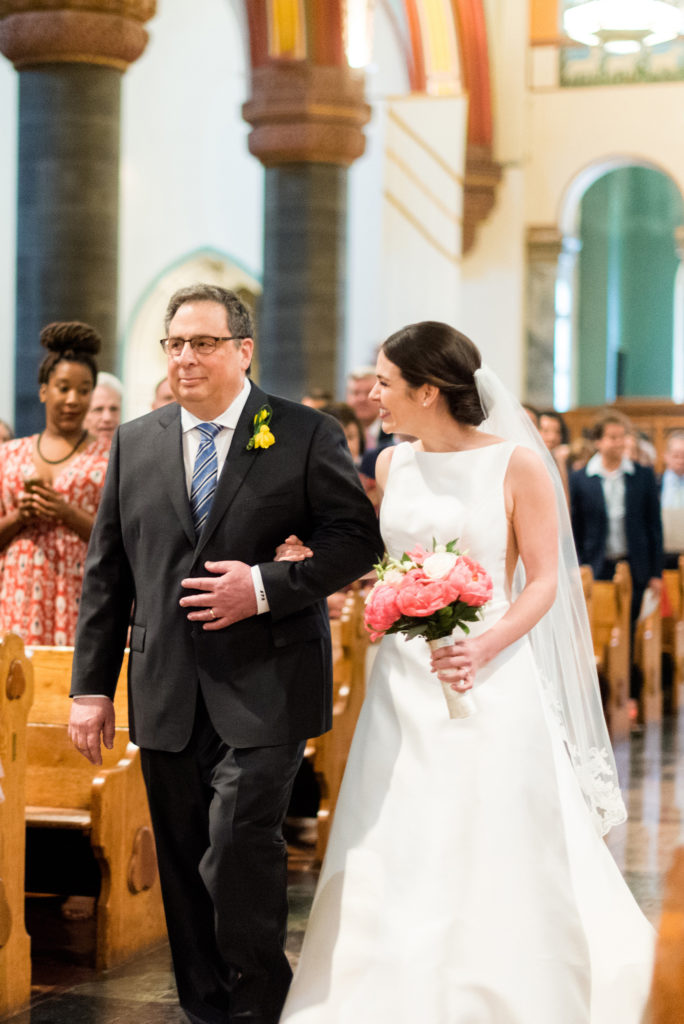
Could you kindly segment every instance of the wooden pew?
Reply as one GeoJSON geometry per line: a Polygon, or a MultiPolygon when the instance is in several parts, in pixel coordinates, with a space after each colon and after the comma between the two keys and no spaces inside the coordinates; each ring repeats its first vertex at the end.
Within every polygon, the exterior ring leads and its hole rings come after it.
{"type": "Polygon", "coordinates": [[[669,697],[669,710],[674,714],[678,712],[680,701],[680,692],[684,679],[684,556],[680,556],[678,569],[663,571],[663,585],[666,593],[668,606],[667,613],[662,615],[662,653],[669,661],[672,674],[672,688],[669,697]]]}
{"type": "Polygon", "coordinates": [[[330,622],[333,645],[333,729],[309,743],[307,750],[312,759],[321,790],[321,798],[318,816],[318,836],[316,850],[317,859],[322,860],[326,848],[335,807],[357,718],[365,695],[365,655],[369,637],[363,625],[364,600],[359,591],[353,590],[345,604],[341,617],[330,622]]]}
{"type": "Polygon", "coordinates": [[[18,1010],[29,1002],[31,976],[30,939],[24,926],[25,831],[23,811],[26,768],[26,739],[27,719],[33,695],[33,677],[30,663],[26,657],[22,642],[16,635],[9,633],[0,638],[0,760],[4,774],[0,782],[5,797],[0,802],[0,1017],[18,1010]]]}
{"type": "Polygon", "coordinates": [[[635,630],[634,647],[634,660],[641,672],[643,682],[640,701],[641,720],[645,723],[662,721],[663,702],[662,685],[662,632],[660,602],[659,602],[645,619],[637,621],[635,630]]]}
{"type": "Polygon", "coordinates": [[[654,970],[651,993],[651,1024],[675,1024],[684,1018],[684,847],[680,846],[675,851],[672,865],[665,881],[664,899],[656,946],[654,970]]]}
{"type": "Polygon", "coordinates": [[[32,829],[73,829],[87,835],[102,878],[96,904],[96,930],[95,967],[105,970],[164,939],[166,932],[152,831],[138,748],[129,742],[125,660],[115,699],[117,723],[113,750],[103,750],[103,766],[92,766],[72,745],[67,734],[72,648],[30,648],[35,684],[35,700],[29,719],[27,747],[26,826],[32,829]]]}
{"type": "MultiPolygon", "coordinates": [[[[608,687],[606,706],[606,716],[612,740],[616,740],[629,735],[629,689],[631,658],[630,645],[630,607],[632,586],[628,563],[620,562],[616,567],[615,578],[611,581],[597,581],[592,578],[588,611],[597,666],[608,687]]],[[[587,566],[582,566],[583,581],[588,581],[592,570],[587,566]]],[[[585,582],[585,598],[587,593],[588,582],[585,582]]]]}

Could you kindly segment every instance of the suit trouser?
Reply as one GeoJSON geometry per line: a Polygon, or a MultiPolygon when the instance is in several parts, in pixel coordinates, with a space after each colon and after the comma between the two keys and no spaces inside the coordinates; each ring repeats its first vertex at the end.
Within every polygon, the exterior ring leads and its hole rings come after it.
{"type": "Polygon", "coordinates": [[[141,759],[155,835],[163,899],[180,1003],[193,1024],[220,1024],[242,1020],[276,1024],[292,975],[284,950],[287,927],[287,853],[281,830],[295,775],[302,758],[305,742],[268,747],[234,748],[224,743],[214,730],[200,694],[192,737],[185,749],[177,753],[141,749],[141,759]]]}

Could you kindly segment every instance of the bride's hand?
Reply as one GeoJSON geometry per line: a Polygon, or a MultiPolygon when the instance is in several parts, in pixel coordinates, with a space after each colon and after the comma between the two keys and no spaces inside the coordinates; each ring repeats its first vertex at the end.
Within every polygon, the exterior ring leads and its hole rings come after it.
{"type": "Polygon", "coordinates": [[[313,551],[308,547],[295,535],[291,535],[286,538],[284,542],[277,547],[274,561],[300,561],[313,556],[313,551]]]}
{"type": "Polygon", "coordinates": [[[453,645],[441,648],[431,653],[432,670],[441,681],[450,683],[453,690],[464,692],[472,688],[477,670],[484,664],[485,660],[480,652],[477,640],[464,639],[456,641],[453,645]]]}

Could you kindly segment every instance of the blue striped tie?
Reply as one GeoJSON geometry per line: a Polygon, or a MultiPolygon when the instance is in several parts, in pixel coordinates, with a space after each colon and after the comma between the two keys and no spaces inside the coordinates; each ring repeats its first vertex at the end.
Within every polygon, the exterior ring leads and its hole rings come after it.
{"type": "Polygon", "coordinates": [[[200,534],[209,513],[216,488],[218,463],[214,437],[224,428],[219,424],[208,422],[204,422],[196,425],[201,434],[202,438],[195,461],[191,485],[190,501],[192,518],[197,536],[200,534]]]}

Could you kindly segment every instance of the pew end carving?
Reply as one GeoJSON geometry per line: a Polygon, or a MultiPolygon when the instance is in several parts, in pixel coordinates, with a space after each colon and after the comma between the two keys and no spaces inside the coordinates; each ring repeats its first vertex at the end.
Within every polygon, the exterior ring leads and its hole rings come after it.
{"type": "Polygon", "coordinates": [[[673,714],[677,713],[681,703],[684,680],[684,556],[680,556],[678,568],[663,571],[663,586],[666,593],[666,609],[662,617],[662,641],[663,659],[668,662],[668,670],[671,675],[671,690],[667,693],[669,711],[673,714]]]}
{"type": "Polygon", "coordinates": [[[626,562],[619,562],[612,581],[594,580],[589,566],[583,566],[581,571],[598,671],[608,690],[605,704],[606,718],[613,742],[628,736],[630,731],[629,710],[629,686],[631,661],[630,634],[631,576],[626,562]]]}
{"type": "Polygon", "coordinates": [[[314,770],[320,786],[321,796],[318,817],[318,833],[315,859],[322,860],[325,852],[335,807],[357,718],[365,695],[365,657],[369,638],[363,626],[364,601],[359,589],[352,589],[344,605],[341,616],[330,623],[333,648],[333,725],[331,730],[308,744],[307,751],[312,754],[314,770]]]}
{"type": "Polygon", "coordinates": [[[129,741],[124,662],[115,702],[117,721],[113,750],[103,749],[103,766],[94,766],[72,747],[67,731],[72,648],[31,648],[37,698],[29,718],[26,827],[43,830],[40,836],[49,835],[49,829],[77,829],[87,836],[101,877],[96,904],[96,940],[94,960],[97,970],[107,969],[164,940],[166,932],[152,831],[138,748],[129,741]]]}

